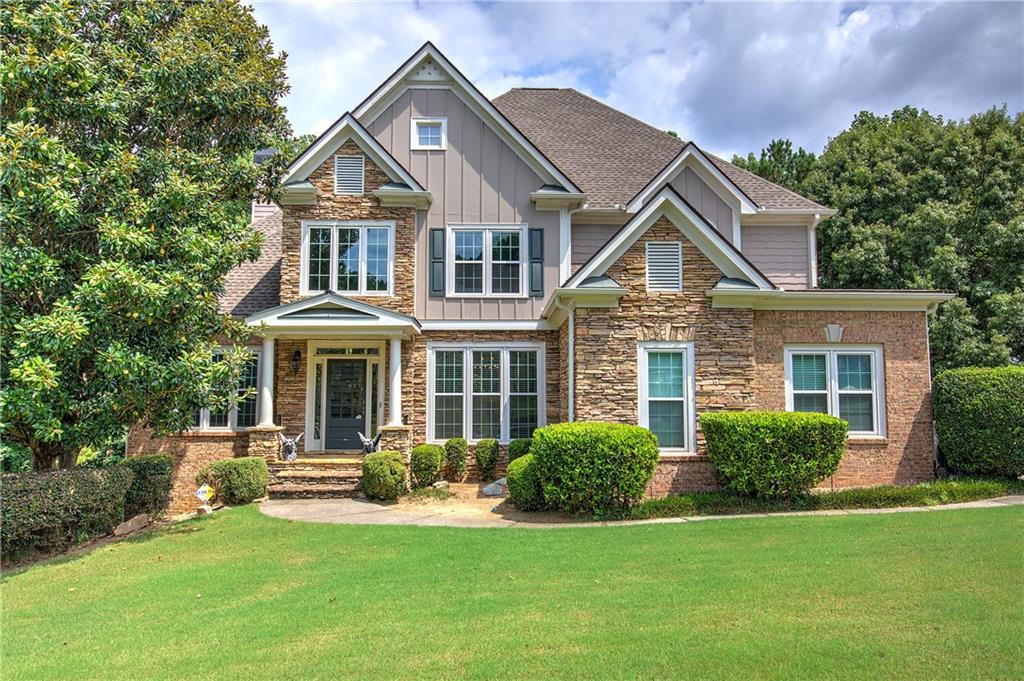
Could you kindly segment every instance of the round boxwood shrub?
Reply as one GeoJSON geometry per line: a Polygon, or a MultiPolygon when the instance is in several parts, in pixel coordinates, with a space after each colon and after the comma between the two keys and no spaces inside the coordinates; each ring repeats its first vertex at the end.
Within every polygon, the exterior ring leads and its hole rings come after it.
{"type": "Polygon", "coordinates": [[[263,457],[240,457],[216,461],[203,468],[196,477],[196,485],[209,484],[215,491],[214,499],[228,505],[242,505],[267,496],[268,472],[266,461],[263,457]]]}
{"type": "Polygon", "coordinates": [[[483,439],[478,442],[474,450],[474,456],[476,460],[477,466],[483,480],[489,482],[495,479],[499,449],[498,441],[494,439],[483,439]]]}
{"type": "Polygon", "coordinates": [[[467,464],[468,442],[463,438],[459,437],[447,440],[444,445],[446,468],[446,474],[451,481],[459,481],[463,480],[466,472],[467,464]]]}
{"type": "Polygon", "coordinates": [[[648,430],[638,426],[608,423],[574,422],[549,426],[535,430],[531,449],[543,486],[546,505],[572,513],[587,514],[599,518],[623,517],[632,505],[642,498],[653,475],[659,454],[656,437],[648,430]]]}
{"type": "Polygon", "coordinates": [[[712,412],[701,415],[700,424],[705,437],[708,456],[731,490],[739,493],[765,498],[791,496],[804,493],[835,472],[845,450],[848,423],[827,414],[748,411],[743,412],[712,412]]]}
{"type": "Polygon", "coordinates": [[[69,470],[7,474],[0,477],[0,515],[4,523],[0,535],[0,554],[6,561],[27,554],[60,551],[85,540],[108,534],[124,519],[125,497],[133,478],[132,470],[122,464],[101,469],[86,468],[69,470]]]}
{"type": "Polygon", "coordinates": [[[366,455],[363,460],[362,475],[363,490],[368,498],[386,501],[393,501],[399,498],[406,490],[407,483],[406,468],[402,454],[396,451],[384,451],[366,455]]]}
{"type": "Polygon", "coordinates": [[[940,450],[948,466],[957,473],[1015,478],[1024,474],[1024,367],[1004,367],[1000,368],[968,368],[948,370],[935,377],[933,390],[937,433],[940,450]]]}
{"type": "Polygon", "coordinates": [[[532,441],[532,438],[519,438],[511,441],[508,446],[508,458],[509,462],[530,453],[530,449],[532,441]]]}
{"type": "Polygon", "coordinates": [[[528,454],[519,457],[509,463],[506,476],[510,501],[520,510],[525,511],[543,510],[545,506],[543,489],[533,455],[528,454]]]}
{"type": "Polygon", "coordinates": [[[418,488],[430,486],[441,479],[444,462],[444,449],[440,445],[430,444],[422,444],[413,448],[410,457],[410,466],[413,485],[418,488]]]}
{"type": "Polygon", "coordinates": [[[126,494],[125,507],[125,516],[130,518],[141,513],[146,513],[155,516],[164,512],[169,506],[172,487],[173,459],[166,455],[144,455],[125,459],[123,464],[133,471],[133,480],[126,494]]]}

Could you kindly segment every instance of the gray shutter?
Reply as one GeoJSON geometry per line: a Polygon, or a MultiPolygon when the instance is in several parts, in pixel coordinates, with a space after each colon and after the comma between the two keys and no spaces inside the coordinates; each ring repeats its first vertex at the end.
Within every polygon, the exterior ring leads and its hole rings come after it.
{"type": "Polygon", "coordinates": [[[543,297],[544,293],[543,276],[543,229],[529,229],[529,274],[530,296],[535,297],[543,297]]]}
{"type": "Polygon", "coordinates": [[[445,229],[431,229],[429,235],[429,296],[434,297],[443,297],[445,293],[445,229]]]}

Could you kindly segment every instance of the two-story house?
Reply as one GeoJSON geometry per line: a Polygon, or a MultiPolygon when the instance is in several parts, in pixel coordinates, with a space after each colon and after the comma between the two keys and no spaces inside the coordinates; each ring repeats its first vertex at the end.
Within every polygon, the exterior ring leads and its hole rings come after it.
{"type": "Polygon", "coordinates": [[[262,258],[231,273],[222,307],[259,331],[246,384],[258,393],[228,412],[197,414],[195,429],[174,438],[154,439],[141,427],[130,433],[129,453],[171,451],[179,460],[174,504],[186,508],[196,469],[213,459],[255,453],[276,459],[278,434],[302,435],[300,467],[274,462],[272,494],[318,495],[349,492],[362,434],[381,435],[381,448],[407,452],[418,442],[524,438],[544,424],[578,419],[639,423],[657,434],[663,453],[650,492],[655,495],[716,486],[696,419],[705,410],[753,408],[829,412],[850,421],[849,448],[831,485],[919,482],[934,475],[927,311],[948,297],[938,292],[817,289],[815,228],[835,212],[570,89],[515,89],[490,101],[438,50],[428,42],[352,111],[344,114],[289,165],[279,205],[254,205],[253,224],[267,236],[262,258]]]}

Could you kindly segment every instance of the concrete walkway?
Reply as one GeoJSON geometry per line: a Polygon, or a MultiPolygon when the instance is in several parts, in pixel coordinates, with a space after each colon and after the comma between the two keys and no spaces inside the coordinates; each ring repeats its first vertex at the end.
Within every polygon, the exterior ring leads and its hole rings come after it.
{"type": "Polygon", "coordinates": [[[522,513],[509,506],[504,500],[495,499],[493,508],[483,508],[478,504],[471,505],[457,502],[381,504],[362,499],[316,499],[270,500],[261,505],[261,512],[282,519],[321,523],[375,525],[404,525],[473,528],[497,528],[514,527],[537,528],[571,528],[675,523],[745,518],[759,518],[779,516],[852,515],[941,511],[950,510],[1024,505],[1024,494],[984,500],[939,506],[791,512],[751,514],[694,516],[630,521],[604,522],[574,522],[557,513],[522,513]]]}

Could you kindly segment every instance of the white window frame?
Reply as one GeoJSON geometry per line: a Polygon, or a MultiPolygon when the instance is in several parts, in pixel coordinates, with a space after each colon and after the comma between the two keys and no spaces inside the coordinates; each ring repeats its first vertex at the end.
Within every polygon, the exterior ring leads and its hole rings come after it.
{"type": "Polygon", "coordinates": [[[410,122],[410,150],[446,150],[447,146],[447,118],[441,117],[428,118],[424,117],[413,117],[410,122]],[[419,141],[419,127],[428,125],[440,125],[440,140],[439,145],[421,145],[419,141]]]}
{"type": "Polygon", "coordinates": [[[855,354],[872,354],[873,401],[872,399],[874,431],[848,431],[848,439],[884,438],[886,434],[885,384],[884,375],[884,355],[882,345],[873,345],[822,344],[824,345],[786,345],[784,349],[784,373],[786,397],[786,411],[794,412],[794,394],[792,378],[792,355],[809,354],[821,354],[826,356],[827,394],[827,412],[831,415],[839,417],[839,394],[868,394],[868,390],[840,390],[838,383],[838,355],[855,354]]]}
{"type": "Polygon", "coordinates": [[[334,169],[333,184],[334,194],[340,196],[359,196],[365,194],[365,156],[352,154],[336,154],[334,157],[334,169]],[[340,191],[338,180],[338,163],[340,158],[359,158],[361,167],[360,180],[360,187],[358,192],[348,192],[340,191]]]}
{"type": "Polygon", "coordinates": [[[442,444],[446,441],[435,438],[434,419],[435,351],[458,350],[463,352],[463,436],[471,445],[479,441],[472,437],[472,357],[473,351],[501,351],[501,423],[498,442],[507,445],[510,441],[510,388],[509,351],[531,350],[537,352],[537,428],[546,426],[546,343],[526,341],[504,343],[478,342],[463,343],[431,342],[427,344],[427,379],[426,383],[427,425],[427,439],[429,443],[442,444]]]}
{"type": "MultiPolygon", "coordinates": [[[[191,432],[225,433],[236,432],[246,432],[258,426],[259,422],[260,398],[262,391],[261,373],[262,350],[254,348],[247,348],[256,362],[256,393],[255,398],[256,422],[253,426],[237,427],[237,403],[231,406],[228,413],[228,422],[226,426],[210,426],[210,410],[207,406],[199,409],[199,425],[191,428],[191,432]]],[[[231,346],[221,346],[217,352],[223,353],[231,350],[231,346]]]]}
{"type": "Polygon", "coordinates": [[[307,296],[319,294],[326,291],[310,289],[308,285],[309,274],[310,232],[311,228],[327,227],[331,229],[329,290],[344,295],[373,296],[393,296],[395,284],[395,243],[396,223],[392,221],[359,220],[349,221],[310,221],[301,221],[301,240],[300,295],[307,296]],[[386,291],[367,291],[366,286],[366,234],[368,228],[386,228],[388,232],[388,287],[386,291]],[[338,230],[358,228],[360,232],[359,277],[359,289],[354,291],[341,291],[337,290],[338,280],[338,230]]]}
{"type": "MultiPolygon", "coordinates": [[[[683,366],[684,370],[684,423],[686,446],[681,448],[660,447],[661,455],[695,454],[696,450],[695,436],[696,430],[694,342],[686,342],[650,341],[638,343],[637,377],[638,385],[638,422],[640,426],[650,429],[649,401],[650,402],[648,379],[648,355],[652,352],[662,353],[669,352],[684,354],[683,366]]],[[[671,400],[676,401],[678,397],[671,400]]]]}
{"type": "Polygon", "coordinates": [[[650,292],[681,292],[683,289],[683,262],[682,241],[647,241],[645,244],[645,268],[646,290],[650,292]],[[672,245],[676,247],[678,253],[679,265],[678,280],[674,287],[666,288],[656,287],[652,286],[650,272],[650,255],[652,246],[662,246],[664,245],[672,245]]]}
{"type": "Polygon", "coordinates": [[[306,396],[304,438],[307,452],[318,452],[329,451],[324,448],[327,405],[327,361],[331,359],[366,360],[365,422],[368,428],[376,414],[377,432],[385,425],[385,415],[384,408],[385,400],[386,366],[385,361],[386,341],[348,340],[334,339],[336,340],[307,340],[306,345],[306,396]],[[316,366],[321,365],[320,425],[321,429],[320,437],[315,437],[314,416],[316,401],[316,366]],[[317,350],[330,348],[348,349],[354,351],[351,355],[336,355],[318,354],[317,350]],[[373,391],[372,378],[374,365],[377,365],[377,400],[375,404],[372,399],[373,391]]]}
{"type": "MultiPolygon", "coordinates": [[[[528,298],[529,288],[527,280],[529,259],[527,237],[528,239],[528,225],[524,223],[510,224],[458,224],[448,224],[446,230],[446,298],[528,298]],[[483,232],[483,290],[479,292],[455,292],[455,234],[459,232],[483,232]],[[519,254],[519,293],[492,293],[492,276],[493,262],[492,236],[493,232],[519,232],[520,237],[519,254]]],[[[499,264],[508,264],[507,261],[499,261],[499,264]]]]}

